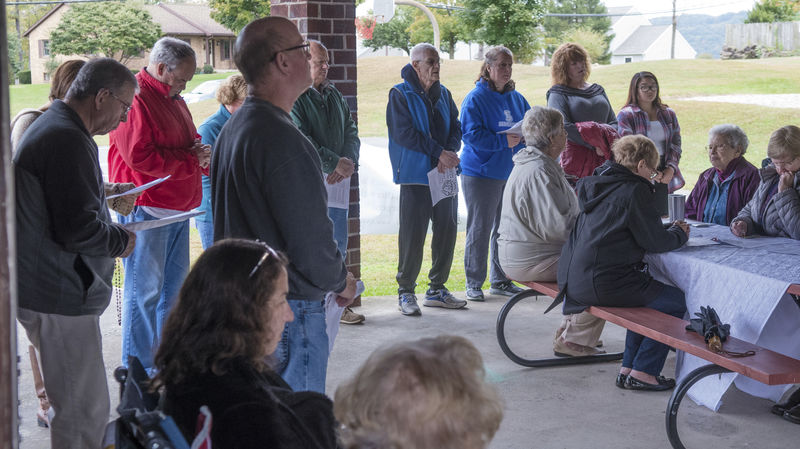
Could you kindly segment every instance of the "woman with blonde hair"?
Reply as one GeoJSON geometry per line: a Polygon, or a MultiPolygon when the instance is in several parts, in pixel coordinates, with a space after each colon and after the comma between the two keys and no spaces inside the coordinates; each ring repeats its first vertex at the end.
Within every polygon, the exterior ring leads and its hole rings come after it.
{"type": "MultiPolygon", "coordinates": [[[[202,139],[202,143],[210,145],[213,149],[214,144],[223,126],[242,104],[247,95],[247,85],[242,75],[236,74],[227,78],[218,88],[215,95],[216,99],[220,104],[218,111],[206,119],[197,129],[202,139]]],[[[195,217],[195,225],[200,235],[202,246],[204,250],[213,245],[213,220],[211,202],[211,184],[210,177],[202,174],[202,197],[201,204],[196,210],[205,212],[205,214],[195,217]]]]}
{"type": "Polygon", "coordinates": [[[561,157],[561,164],[567,174],[578,178],[592,174],[593,169],[610,158],[610,143],[616,139],[617,118],[602,86],[588,82],[591,71],[591,57],[581,45],[574,43],[563,43],[553,54],[551,64],[551,76],[553,85],[546,94],[548,107],[559,110],[563,114],[568,138],[567,147],[561,157]]]}
{"type": "Polygon", "coordinates": [[[472,343],[460,336],[441,336],[396,344],[374,352],[354,375],[336,390],[334,405],[334,413],[340,425],[341,448],[350,449],[481,449],[487,448],[502,421],[503,407],[497,391],[487,383],[481,355],[472,343]]]}
{"type": "Polygon", "coordinates": [[[464,198],[468,209],[466,241],[464,258],[467,300],[484,301],[482,288],[487,274],[487,256],[491,248],[490,281],[490,293],[511,296],[521,291],[505,274],[499,264],[497,250],[498,229],[502,208],[503,190],[513,166],[512,156],[524,147],[520,135],[515,133],[501,134],[523,118],[530,106],[523,96],[515,90],[515,84],[512,78],[513,54],[507,47],[497,46],[488,50],[474,89],[466,96],[461,106],[461,121],[463,148],[461,153],[462,183],[464,198]]]}
{"type": "MultiPolygon", "coordinates": [[[[595,171],[595,175],[580,179],[577,190],[580,212],[569,238],[563,248],[559,264],[558,277],[559,288],[565,293],[564,314],[579,313],[594,305],[620,307],[649,307],[682,319],[686,310],[684,293],[680,289],[655,280],[649,273],[643,259],[646,252],[656,253],[670,251],[680,247],[688,240],[689,226],[684,222],[676,222],[666,230],[661,222],[660,214],[653,203],[653,181],[657,176],[658,153],[652,141],[645,136],[631,135],[617,140],[612,148],[615,162],[607,161],[595,171]]],[[[622,364],[615,383],[619,388],[656,391],[672,389],[676,382],[660,374],[669,351],[668,346],[628,330],[622,364]]]]}
{"type": "Polygon", "coordinates": [[[793,125],[787,125],[773,132],[768,143],[767,154],[771,161],[770,165],[758,171],[761,180],[755,193],[752,198],[732,221],[730,227],[733,234],[741,237],[756,234],[785,237],[800,240],[800,128],[793,125]]]}

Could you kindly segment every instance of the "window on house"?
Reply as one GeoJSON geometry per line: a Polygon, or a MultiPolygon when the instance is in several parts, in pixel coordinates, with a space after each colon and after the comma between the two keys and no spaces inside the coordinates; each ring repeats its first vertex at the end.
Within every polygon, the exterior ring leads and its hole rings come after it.
{"type": "Polygon", "coordinates": [[[632,62],[632,58],[630,57],[625,57],[625,63],[630,63],[632,62]]]}
{"type": "Polygon", "coordinates": [[[50,81],[51,77],[49,73],[45,72],[43,75],[43,81],[47,82],[50,81]]]}
{"type": "Polygon", "coordinates": [[[39,56],[40,58],[48,56],[50,56],[50,47],[49,49],[50,44],[49,40],[39,40],[39,56]]]}
{"type": "Polygon", "coordinates": [[[220,43],[221,50],[220,51],[221,55],[221,59],[226,60],[231,59],[231,41],[229,40],[221,40],[220,43]]]}

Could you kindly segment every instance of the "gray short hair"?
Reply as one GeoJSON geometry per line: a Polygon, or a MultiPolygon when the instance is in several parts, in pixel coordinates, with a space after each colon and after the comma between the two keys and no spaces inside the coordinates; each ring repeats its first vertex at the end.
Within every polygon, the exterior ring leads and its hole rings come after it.
{"type": "Polygon", "coordinates": [[[526,144],[541,150],[546,149],[551,143],[553,137],[562,129],[564,121],[562,113],[556,109],[540,106],[534,106],[524,115],[522,126],[522,131],[526,144]]]}
{"type": "Polygon", "coordinates": [[[181,62],[190,57],[196,60],[196,54],[190,45],[186,41],[171,37],[163,37],[155,43],[150,53],[149,60],[151,64],[155,64],[162,63],[166,64],[170,71],[174,70],[181,62]]]}
{"type": "Polygon", "coordinates": [[[716,136],[723,137],[732,148],[741,148],[741,154],[744,155],[749,145],[749,139],[742,129],[736,125],[730,124],[720,124],[722,125],[717,125],[711,128],[709,132],[709,141],[716,136]]]}
{"type": "Polygon", "coordinates": [[[435,52],[438,56],[439,53],[435,46],[429,43],[419,43],[412,48],[410,52],[410,57],[412,62],[417,61],[421,61],[425,58],[425,54],[429,51],[435,52]]]}
{"type": "Polygon", "coordinates": [[[114,59],[110,58],[96,58],[88,61],[79,71],[65,96],[65,101],[74,100],[81,100],[95,95],[102,89],[107,89],[117,94],[125,85],[131,85],[138,91],[138,84],[134,75],[129,69],[114,59]]]}

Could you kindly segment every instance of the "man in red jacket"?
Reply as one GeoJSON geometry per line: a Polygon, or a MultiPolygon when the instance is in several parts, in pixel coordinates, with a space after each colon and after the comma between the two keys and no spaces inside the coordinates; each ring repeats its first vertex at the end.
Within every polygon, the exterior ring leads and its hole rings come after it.
{"type": "MultiPolygon", "coordinates": [[[[111,182],[132,182],[138,186],[170,174],[170,179],[147,190],[139,197],[131,215],[118,217],[121,223],[127,223],[165,218],[193,209],[199,205],[202,197],[201,174],[207,174],[211,148],[201,143],[188,108],[179,94],[192,78],[196,67],[195,52],[186,42],[165,36],[155,44],[150,54],[149,64],[136,75],[141,90],[135,97],[126,122],[110,135],[109,168],[111,182]]],[[[125,262],[122,363],[127,366],[129,356],[136,356],[149,372],[153,365],[153,352],[157,346],[161,328],[188,271],[189,263],[189,221],[180,221],[168,225],[139,232],[136,250],[125,262]]]]}

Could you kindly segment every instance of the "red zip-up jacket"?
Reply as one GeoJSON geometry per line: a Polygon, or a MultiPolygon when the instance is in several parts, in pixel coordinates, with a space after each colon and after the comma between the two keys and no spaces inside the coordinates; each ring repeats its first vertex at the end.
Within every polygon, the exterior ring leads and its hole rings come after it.
{"type": "Polygon", "coordinates": [[[190,113],[182,97],[168,97],[170,86],[158,81],[143,69],[136,76],[140,90],[135,97],[126,122],[122,122],[110,135],[110,147],[108,156],[109,178],[111,182],[126,183],[131,182],[138,186],[159,178],[171,175],[170,179],[144,192],[136,201],[136,205],[162,208],[183,211],[191,210],[200,204],[202,196],[201,174],[207,174],[208,170],[201,169],[192,148],[198,135],[190,113]]]}

